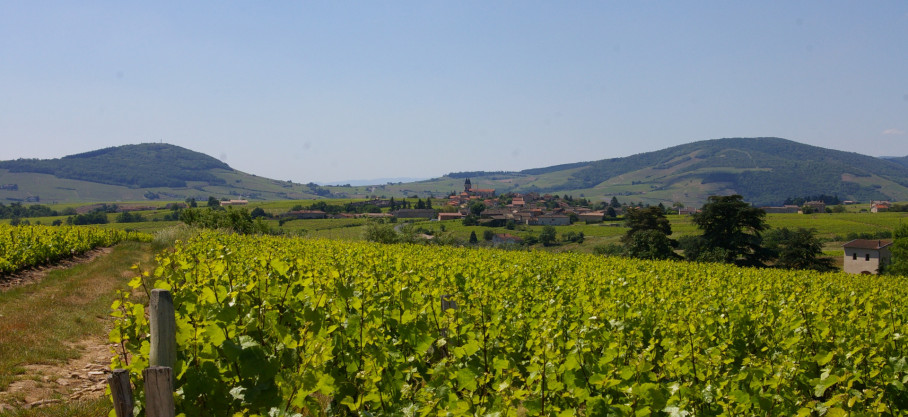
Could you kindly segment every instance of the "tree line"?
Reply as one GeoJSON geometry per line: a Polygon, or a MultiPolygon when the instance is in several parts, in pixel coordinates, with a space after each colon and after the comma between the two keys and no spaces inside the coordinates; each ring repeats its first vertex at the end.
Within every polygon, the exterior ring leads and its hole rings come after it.
{"type": "MultiPolygon", "coordinates": [[[[690,261],[727,263],[752,267],[766,267],[771,261],[776,267],[825,271],[833,270],[832,259],[822,257],[822,245],[814,229],[770,229],[765,220],[766,212],[745,202],[741,195],[711,196],[699,212],[693,215],[693,221],[700,231],[699,235],[684,236],[676,240],[670,238],[672,231],[664,210],[658,207],[628,208],[625,214],[625,223],[629,229],[621,239],[623,246],[619,251],[626,256],[647,259],[684,259],[690,261]],[[677,254],[676,249],[682,252],[684,256],[677,254]]],[[[612,252],[619,252],[613,248],[612,252]]]]}

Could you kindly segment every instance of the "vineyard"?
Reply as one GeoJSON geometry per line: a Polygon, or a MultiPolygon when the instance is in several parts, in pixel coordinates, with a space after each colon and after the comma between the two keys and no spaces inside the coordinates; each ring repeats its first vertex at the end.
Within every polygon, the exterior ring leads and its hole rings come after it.
{"type": "MultiPolygon", "coordinates": [[[[158,255],[158,268],[133,280],[131,287],[171,289],[176,307],[178,358],[175,366],[177,411],[190,415],[502,415],[827,415],[906,415],[908,372],[908,289],[898,278],[747,269],[723,265],[642,261],[575,254],[560,254],[226,235],[205,233],[158,255]]],[[[129,369],[138,390],[141,372],[148,364],[148,326],[144,307],[123,292],[112,308],[117,321],[110,337],[121,348],[111,367],[129,369]]]]}
{"type": "Polygon", "coordinates": [[[0,223],[0,275],[11,273],[31,267],[49,264],[72,256],[81,254],[98,247],[107,247],[126,240],[151,241],[151,235],[120,230],[85,227],[59,226],[10,226],[0,223]]]}

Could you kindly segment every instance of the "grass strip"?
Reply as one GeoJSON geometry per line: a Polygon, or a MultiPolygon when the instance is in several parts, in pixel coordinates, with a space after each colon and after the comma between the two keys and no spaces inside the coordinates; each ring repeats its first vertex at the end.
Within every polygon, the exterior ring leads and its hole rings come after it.
{"type": "Polygon", "coordinates": [[[57,364],[79,357],[81,353],[73,345],[81,340],[95,339],[100,343],[106,343],[109,321],[109,309],[117,289],[126,289],[129,278],[135,274],[129,268],[136,263],[149,264],[153,258],[152,246],[148,243],[127,242],[114,247],[111,253],[97,258],[93,261],[70,268],[50,271],[40,282],[19,287],[0,293],[0,390],[4,390],[15,380],[26,377],[24,364],[57,364]]]}

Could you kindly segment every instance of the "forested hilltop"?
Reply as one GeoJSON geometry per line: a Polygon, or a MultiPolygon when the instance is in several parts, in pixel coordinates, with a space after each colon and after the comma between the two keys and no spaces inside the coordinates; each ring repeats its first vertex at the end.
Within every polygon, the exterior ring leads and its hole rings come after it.
{"type": "Polygon", "coordinates": [[[143,144],[112,147],[48,160],[30,159],[22,159],[0,162],[0,169],[7,169],[12,173],[28,172],[49,174],[60,178],[89,181],[98,183],[139,188],[156,187],[185,187],[188,181],[201,181],[213,184],[224,184],[224,180],[208,171],[215,168],[233,171],[228,165],[212,157],[177,146],[166,144],[147,143],[143,144]]]}
{"type": "Polygon", "coordinates": [[[331,196],[331,192],[313,183],[302,184],[265,178],[235,170],[225,163],[208,155],[170,144],[147,143],[112,147],[48,160],[22,159],[0,162],[0,201],[7,202],[38,203],[48,202],[55,203],[161,200],[181,201],[190,198],[205,200],[211,195],[221,199],[273,200],[307,199],[331,196]]]}

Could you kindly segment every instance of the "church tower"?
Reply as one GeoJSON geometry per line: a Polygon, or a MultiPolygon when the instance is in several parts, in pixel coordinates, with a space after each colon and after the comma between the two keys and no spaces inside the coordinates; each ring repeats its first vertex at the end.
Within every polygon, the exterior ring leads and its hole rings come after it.
{"type": "Polygon", "coordinates": [[[467,178],[464,183],[464,188],[465,192],[470,193],[472,187],[471,182],[469,178],[467,178]]]}

